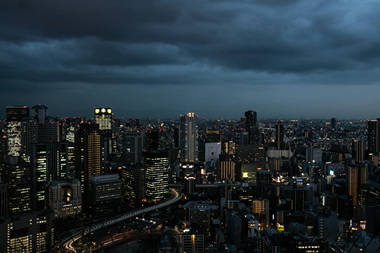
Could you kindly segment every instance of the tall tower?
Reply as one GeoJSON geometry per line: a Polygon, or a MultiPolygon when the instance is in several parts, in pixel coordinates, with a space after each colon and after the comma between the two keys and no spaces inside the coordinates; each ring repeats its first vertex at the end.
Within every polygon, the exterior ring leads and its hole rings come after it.
{"type": "Polygon", "coordinates": [[[380,120],[378,117],[377,120],[369,120],[368,123],[368,135],[367,133],[368,139],[368,150],[370,154],[377,154],[375,153],[379,152],[380,140],[380,120]]]}
{"type": "Polygon", "coordinates": [[[96,176],[100,175],[104,173],[104,139],[102,133],[99,129],[99,125],[87,123],[88,124],[81,124],[76,134],[75,141],[75,145],[76,155],[75,159],[76,163],[75,170],[75,177],[80,180],[82,189],[84,204],[89,204],[89,193],[91,189],[91,185],[90,184],[92,176],[96,176]]]}
{"type": "Polygon", "coordinates": [[[284,136],[284,130],[283,123],[282,121],[278,121],[276,124],[276,144],[277,150],[283,150],[285,149],[284,140],[283,142],[284,136]]]}
{"type": "Polygon", "coordinates": [[[29,108],[25,106],[6,106],[6,121],[7,119],[6,128],[6,133],[7,139],[6,148],[7,146],[6,154],[10,156],[20,156],[21,148],[21,123],[23,118],[29,117],[29,108]]]}
{"type": "Polygon", "coordinates": [[[182,157],[184,162],[198,162],[198,116],[193,113],[194,112],[190,112],[185,115],[180,115],[180,148],[182,153],[182,157]]]}
{"type": "Polygon", "coordinates": [[[36,183],[35,181],[36,188],[34,189],[35,193],[33,196],[37,196],[37,210],[44,209],[45,201],[45,183],[48,181],[56,181],[66,179],[66,174],[68,170],[68,156],[67,152],[68,148],[68,144],[63,142],[62,143],[56,142],[48,142],[46,143],[40,143],[32,145],[31,160],[31,165],[36,173],[36,183]]]}
{"type": "Polygon", "coordinates": [[[368,175],[367,172],[367,168],[363,165],[358,165],[354,167],[347,167],[346,170],[346,194],[353,197],[353,204],[354,206],[358,205],[358,200],[359,190],[361,189],[362,185],[367,183],[367,179],[368,175]]]}
{"type": "Polygon", "coordinates": [[[113,112],[112,108],[94,108],[94,115],[95,123],[98,124],[99,124],[99,128],[102,132],[103,130],[104,137],[112,137],[112,126],[113,112]]]}
{"type": "Polygon", "coordinates": [[[259,133],[257,121],[257,111],[253,111],[251,110],[245,112],[245,126],[246,130],[248,133],[248,144],[259,144],[259,133]]]}
{"type": "Polygon", "coordinates": [[[0,171],[3,182],[7,182],[8,188],[8,215],[15,215],[32,210],[35,202],[35,198],[32,194],[34,182],[35,175],[36,173],[32,171],[32,166],[16,156],[7,156],[5,160],[0,163],[0,171]]]}
{"type": "Polygon", "coordinates": [[[143,153],[144,159],[145,174],[146,196],[147,197],[152,200],[155,201],[165,198],[169,192],[169,160],[167,152],[147,151],[143,153]]]}
{"type": "Polygon", "coordinates": [[[336,118],[334,117],[335,118],[331,118],[331,125],[332,129],[335,129],[336,127],[336,118]]]}
{"type": "Polygon", "coordinates": [[[21,156],[25,161],[30,162],[30,158],[32,149],[32,145],[35,143],[54,142],[59,142],[60,140],[59,121],[55,118],[47,116],[48,112],[48,108],[46,106],[40,104],[31,108],[35,110],[35,115],[31,117],[24,118],[21,125],[22,129],[21,138],[21,145],[22,143],[21,152],[21,156]]]}

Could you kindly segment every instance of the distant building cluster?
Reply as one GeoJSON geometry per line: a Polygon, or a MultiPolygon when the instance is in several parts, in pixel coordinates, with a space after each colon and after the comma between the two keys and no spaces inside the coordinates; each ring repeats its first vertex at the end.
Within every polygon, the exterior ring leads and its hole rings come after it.
{"type": "MultiPolygon", "coordinates": [[[[137,119],[115,118],[113,108],[94,107],[93,118],[78,117],[60,118],[49,116],[47,106],[39,104],[30,108],[26,106],[6,106],[6,120],[0,121],[0,252],[53,252],[64,238],[70,236],[69,231],[80,231],[85,226],[92,226],[94,221],[111,219],[129,210],[157,204],[171,197],[170,188],[177,188],[182,194],[182,200],[163,211],[154,214],[157,240],[151,240],[158,252],[342,252],[375,252],[379,249],[380,221],[380,174],[379,163],[380,141],[380,119],[372,120],[307,119],[287,120],[259,119],[257,111],[250,110],[243,113],[241,119],[201,119],[192,111],[173,119],[137,119]]],[[[78,247],[88,247],[89,243],[82,243],[78,247]]],[[[129,224],[119,224],[119,230],[129,224]]]]}

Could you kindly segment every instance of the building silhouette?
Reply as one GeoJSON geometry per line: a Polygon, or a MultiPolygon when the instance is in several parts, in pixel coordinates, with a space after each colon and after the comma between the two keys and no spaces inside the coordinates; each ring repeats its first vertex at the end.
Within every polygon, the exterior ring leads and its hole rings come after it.
{"type": "Polygon", "coordinates": [[[180,115],[180,147],[182,160],[185,162],[198,162],[198,116],[193,113],[194,112],[190,112],[185,115],[180,115]]]}

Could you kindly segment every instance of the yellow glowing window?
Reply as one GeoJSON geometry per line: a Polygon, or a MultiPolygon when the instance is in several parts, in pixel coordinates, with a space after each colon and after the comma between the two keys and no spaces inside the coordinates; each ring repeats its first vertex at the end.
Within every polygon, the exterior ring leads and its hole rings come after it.
{"type": "Polygon", "coordinates": [[[107,109],[103,108],[101,110],[102,113],[106,112],[106,110],[107,109]]]}
{"type": "Polygon", "coordinates": [[[248,178],[248,173],[246,172],[243,173],[243,178],[248,178]]]}
{"type": "Polygon", "coordinates": [[[95,109],[95,113],[97,114],[101,111],[99,109],[95,109]]]}
{"type": "Polygon", "coordinates": [[[107,109],[107,113],[111,114],[112,113],[112,109],[107,109]]]}

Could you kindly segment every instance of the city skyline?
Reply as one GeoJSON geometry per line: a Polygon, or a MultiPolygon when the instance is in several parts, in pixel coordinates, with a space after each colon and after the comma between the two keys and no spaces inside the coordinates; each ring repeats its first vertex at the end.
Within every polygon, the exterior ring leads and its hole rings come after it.
{"type": "MultiPolygon", "coordinates": [[[[312,1],[216,1],[200,0],[193,3],[154,1],[143,3],[138,1],[118,2],[89,1],[53,3],[48,1],[15,3],[11,2],[3,3],[0,10],[0,87],[3,94],[0,106],[46,104],[54,116],[68,116],[91,115],[90,111],[96,106],[113,107],[117,114],[126,117],[175,117],[183,112],[194,111],[201,117],[216,117],[233,118],[248,110],[258,110],[261,119],[269,117],[278,118],[375,118],[379,116],[377,95],[380,91],[378,65],[380,58],[378,47],[380,40],[378,29],[380,4],[375,1],[312,1]]],[[[4,112],[0,112],[0,118],[4,118],[4,112]]]]}

